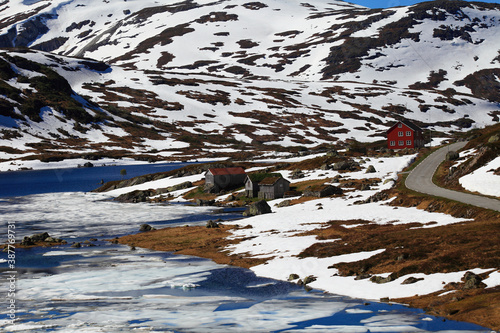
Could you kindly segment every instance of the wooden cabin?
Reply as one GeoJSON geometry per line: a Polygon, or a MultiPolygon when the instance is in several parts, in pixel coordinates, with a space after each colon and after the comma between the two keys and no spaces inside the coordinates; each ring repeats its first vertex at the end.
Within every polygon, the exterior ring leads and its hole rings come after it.
{"type": "Polygon", "coordinates": [[[244,185],[245,181],[247,175],[245,171],[242,167],[230,167],[226,168],[212,168],[207,171],[205,175],[205,186],[214,186],[220,189],[229,189],[238,187],[244,185]]]}
{"type": "Polygon", "coordinates": [[[425,142],[422,129],[409,121],[405,120],[404,121],[400,121],[391,127],[387,132],[387,144],[389,149],[419,148],[424,146],[425,142]]]}
{"type": "Polygon", "coordinates": [[[285,192],[289,191],[290,187],[290,182],[281,176],[275,177],[268,177],[259,182],[259,190],[258,197],[262,199],[275,199],[284,197],[285,192]]]}

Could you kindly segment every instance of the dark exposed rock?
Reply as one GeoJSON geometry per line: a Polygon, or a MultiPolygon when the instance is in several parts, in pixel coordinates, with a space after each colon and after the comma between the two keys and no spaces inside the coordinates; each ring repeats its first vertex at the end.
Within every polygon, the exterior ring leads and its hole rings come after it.
{"type": "Polygon", "coordinates": [[[380,276],[372,276],[370,279],[370,281],[378,284],[382,284],[387,283],[392,281],[392,280],[391,276],[384,278],[380,276]]]}
{"type": "Polygon", "coordinates": [[[299,275],[298,275],[294,273],[293,273],[289,275],[288,280],[289,281],[291,281],[299,279],[299,275]]]}
{"type": "Polygon", "coordinates": [[[180,184],[175,185],[167,188],[170,192],[188,188],[193,187],[193,186],[192,182],[188,181],[187,181],[180,184]]]}
{"type": "Polygon", "coordinates": [[[243,214],[245,216],[253,216],[258,215],[267,214],[272,212],[271,208],[268,203],[264,200],[261,200],[252,204],[251,204],[243,214]]]}
{"type": "Polygon", "coordinates": [[[287,207],[291,205],[291,200],[285,200],[276,205],[279,208],[283,207],[287,207]]]}
{"type": "Polygon", "coordinates": [[[303,195],[306,197],[325,197],[333,195],[339,195],[343,194],[343,190],[340,188],[336,186],[328,185],[319,185],[317,186],[312,186],[305,189],[303,195]]]}
{"type": "Polygon", "coordinates": [[[421,278],[410,277],[406,279],[400,284],[406,285],[407,284],[412,284],[425,279],[421,278]]]}
{"type": "Polygon", "coordinates": [[[195,204],[198,206],[213,206],[215,204],[215,200],[208,200],[200,199],[196,199],[195,204]]]}
{"type": "Polygon", "coordinates": [[[121,195],[114,199],[117,201],[125,203],[131,203],[146,202],[150,196],[154,194],[153,191],[149,190],[137,190],[127,193],[121,195]]]}
{"type": "Polygon", "coordinates": [[[376,171],[375,167],[373,165],[369,165],[366,171],[366,173],[375,173],[376,171]]]}
{"type": "Polygon", "coordinates": [[[464,280],[464,284],[463,289],[472,289],[483,288],[487,286],[482,282],[482,278],[476,274],[469,271],[467,271],[462,279],[463,282],[464,280]]]}
{"type": "Polygon", "coordinates": [[[148,224],[141,224],[141,225],[139,229],[140,232],[145,232],[149,231],[156,230],[156,229],[148,224]]]}
{"type": "Polygon", "coordinates": [[[82,247],[81,243],[78,242],[73,244],[70,246],[73,248],[81,248],[82,247]]]}
{"type": "Polygon", "coordinates": [[[317,280],[316,276],[310,275],[303,279],[303,284],[306,285],[313,282],[317,280]]]}
{"type": "Polygon", "coordinates": [[[220,224],[212,220],[209,220],[206,224],[206,228],[217,228],[221,227],[218,225],[220,224]]]}
{"type": "Polygon", "coordinates": [[[458,160],[457,159],[459,158],[459,154],[455,151],[449,151],[446,155],[446,161],[458,160]]]}

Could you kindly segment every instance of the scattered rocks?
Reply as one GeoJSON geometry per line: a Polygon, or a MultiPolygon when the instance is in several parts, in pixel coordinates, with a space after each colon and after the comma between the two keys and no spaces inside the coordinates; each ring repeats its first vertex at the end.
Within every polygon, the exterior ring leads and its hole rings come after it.
{"type": "Polygon", "coordinates": [[[126,203],[133,203],[144,202],[148,201],[149,197],[153,195],[155,193],[151,190],[136,190],[131,192],[123,194],[115,198],[115,201],[126,203]]]}
{"type": "Polygon", "coordinates": [[[361,280],[371,278],[372,275],[367,273],[362,273],[358,275],[355,278],[355,280],[361,280]]]}
{"type": "Polygon", "coordinates": [[[198,206],[213,206],[215,204],[215,200],[208,200],[200,199],[196,199],[195,204],[198,206]]]}
{"type": "Polygon", "coordinates": [[[293,274],[290,274],[287,280],[290,281],[296,280],[300,278],[298,274],[297,274],[291,273],[293,274]]]}
{"type": "Polygon", "coordinates": [[[305,175],[302,170],[298,169],[297,169],[293,171],[290,177],[292,179],[297,179],[304,178],[305,176],[305,175]]]}
{"type": "Polygon", "coordinates": [[[272,212],[271,208],[268,203],[264,200],[260,200],[260,201],[254,203],[249,206],[243,214],[243,216],[253,216],[258,215],[267,214],[272,212]]]}
{"type": "Polygon", "coordinates": [[[194,186],[193,185],[192,182],[188,181],[184,182],[183,183],[168,187],[167,189],[170,193],[171,192],[175,191],[189,188],[194,186]]]}
{"type": "Polygon", "coordinates": [[[52,243],[63,244],[67,243],[63,239],[52,237],[46,232],[42,233],[35,234],[31,236],[25,236],[22,241],[21,244],[23,246],[30,246],[35,245],[38,243],[52,243]]]}
{"type": "Polygon", "coordinates": [[[80,242],[75,242],[77,243],[74,243],[70,246],[73,248],[81,248],[82,246],[80,242]]]}

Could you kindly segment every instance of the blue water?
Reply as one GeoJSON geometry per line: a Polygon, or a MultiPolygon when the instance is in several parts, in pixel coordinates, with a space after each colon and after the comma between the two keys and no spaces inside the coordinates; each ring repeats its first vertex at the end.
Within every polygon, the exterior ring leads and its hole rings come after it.
{"type": "Polygon", "coordinates": [[[70,168],[4,172],[0,172],[0,197],[25,196],[25,195],[58,192],[71,192],[78,191],[87,192],[96,189],[101,185],[101,181],[105,182],[110,181],[131,178],[147,174],[174,170],[191,163],[156,163],[152,164],[117,166],[97,166],[89,168],[70,168]],[[120,173],[122,169],[126,169],[126,176],[122,177],[120,173]]]}

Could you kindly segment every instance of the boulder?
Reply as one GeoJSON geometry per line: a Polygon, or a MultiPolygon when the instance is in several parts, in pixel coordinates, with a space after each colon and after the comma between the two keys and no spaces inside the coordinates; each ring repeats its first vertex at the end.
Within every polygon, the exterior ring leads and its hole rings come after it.
{"type": "Polygon", "coordinates": [[[369,165],[365,173],[375,173],[376,171],[376,170],[373,165],[369,165]]]}
{"type": "Polygon", "coordinates": [[[140,232],[145,232],[149,231],[156,230],[156,229],[148,224],[141,224],[141,225],[139,229],[140,232]]]}
{"type": "Polygon", "coordinates": [[[260,200],[260,201],[254,203],[249,206],[243,214],[245,216],[253,216],[258,215],[267,214],[272,212],[271,208],[268,203],[264,200],[260,200]]]}
{"type": "Polygon", "coordinates": [[[220,224],[212,220],[209,220],[206,224],[206,228],[217,228],[221,227],[218,225],[220,224]]]}
{"type": "Polygon", "coordinates": [[[421,278],[410,277],[406,279],[400,284],[406,285],[407,284],[412,284],[425,279],[421,278]]]}
{"type": "Polygon", "coordinates": [[[463,282],[464,280],[464,284],[463,289],[472,289],[483,288],[487,286],[482,282],[482,278],[480,277],[476,274],[469,271],[467,271],[462,279],[463,282]]]}
{"type": "Polygon", "coordinates": [[[293,273],[289,275],[288,280],[289,281],[291,281],[299,279],[299,275],[293,273]]]}
{"type": "Polygon", "coordinates": [[[316,276],[310,275],[303,279],[303,284],[306,285],[313,282],[317,280],[316,276]]]}
{"type": "Polygon", "coordinates": [[[370,281],[374,283],[381,284],[387,283],[392,281],[392,280],[391,276],[384,278],[380,276],[372,276],[370,279],[370,281]]]}
{"type": "Polygon", "coordinates": [[[285,200],[276,205],[278,208],[287,207],[291,205],[291,200],[287,200],[289,199],[285,200]]]}
{"type": "Polygon", "coordinates": [[[446,161],[458,160],[457,159],[459,158],[459,154],[455,151],[449,151],[446,155],[446,161]]]}

